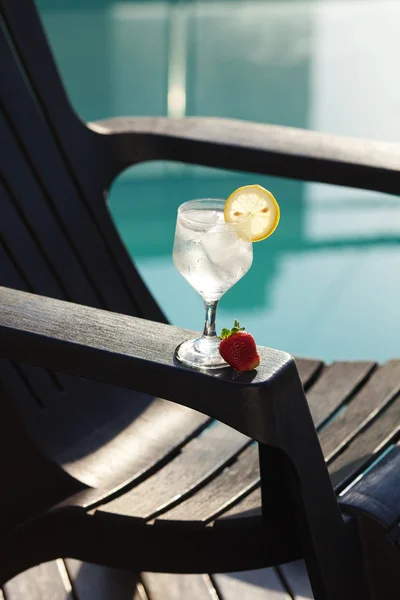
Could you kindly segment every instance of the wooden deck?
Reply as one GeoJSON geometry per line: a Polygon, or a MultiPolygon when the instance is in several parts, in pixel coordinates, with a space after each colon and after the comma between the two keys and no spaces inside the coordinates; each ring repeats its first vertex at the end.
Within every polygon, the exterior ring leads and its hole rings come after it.
{"type": "Polygon", "coordinates": [[[145,573],[136,576],[127,572],[99,567],[74,560],[57,560],[26,571],[7,583],[3,590],[4,600],[233,600],[307,600],[313,597],[303,561],[299,561],[279,568],[270,568],[239,573],[208,575],[180,575],[145,573]]]}

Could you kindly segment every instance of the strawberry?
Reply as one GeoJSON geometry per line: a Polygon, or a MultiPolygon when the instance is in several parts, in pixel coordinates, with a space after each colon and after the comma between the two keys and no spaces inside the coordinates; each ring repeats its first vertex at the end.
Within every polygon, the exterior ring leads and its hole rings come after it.
{"type": "Polygon", "coordinates": [[[230,366],[239,371],[249,371],[254,369],[260,365],[260,358],[257,351],[255,340],[251,334],[244,332],[244,328],[240,326],[239,322],[235,320],[232,330],[226,329],[222,329],[220,338],[221,340],[219,350],[222,357],[230,366]]]}

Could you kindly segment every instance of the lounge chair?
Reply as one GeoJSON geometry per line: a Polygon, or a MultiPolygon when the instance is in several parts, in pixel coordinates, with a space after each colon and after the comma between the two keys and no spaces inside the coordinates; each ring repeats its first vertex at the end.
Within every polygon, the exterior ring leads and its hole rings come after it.
{"type": "Polygon", "coordinates": [[[2,450],[1,454],[0,583],[29,567],[59,557],[70,557],[116,568],[177,573],[227,572],[279,564],[305,557],[315,599],[389,598],[395,592],[399,569],[400,491],[399,472],[400,360],[392,360],[381,366],[366,362],[343,362],[325,366],[319,361],[292,358],[285,353],[261,348],[262,364],[254,380],[250,374],[233,379],[229,371],[217,378],[174,365],[173,349],[189,332],[170,326],[128,256],[111,221],[105,203],[105,192],[124,167],[146,160],[167,159],[339,184],[393,193],[400,192],[400,157],[395,145],[355,140],[288,128],[220,119],[195,118],[172,121],[162,118],[115,119],[84,125],[69,105],[32,1],[1,1],[4,80],[1,113],[0,325],[2,450]]]}

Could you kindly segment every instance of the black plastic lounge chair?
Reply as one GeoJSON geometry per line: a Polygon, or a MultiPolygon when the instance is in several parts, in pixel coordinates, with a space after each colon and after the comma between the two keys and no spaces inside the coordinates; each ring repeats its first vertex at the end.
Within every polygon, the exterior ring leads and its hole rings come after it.
{"type": "Polygon", "coordinates": [[[168,159],[353,186],[393,193],[400,193],[400,154],[394,145],[361,141],[287,128],[216,119],[117,119],[84,126],[68,104],[34,6],[29,0],[0,2],[3,77],[1,114],[0,297],[1,450],[0,583],[33,565],[58,557],[68,557],[125,569],[184,573],[223,572],[276,565],[304,556],[316,599],[395,598],[399,570],[400,463],[400,360],[393,360],[381,366],[366,362],[335,363],[326,367],[319,361],[292,358],[283,352],[261,349],[262,365],[255,375],[215,377],[181,368],[173,363],[173,349],[189,332],[165,324],[165,318],[136,271],[111,222],[104,199],[113,178],[126,166],[149,159],[168,159]],[[345,491],[367,467],[370,472],[345,491]],[[343,405],[346,409],[332,419],[343,405]]]}

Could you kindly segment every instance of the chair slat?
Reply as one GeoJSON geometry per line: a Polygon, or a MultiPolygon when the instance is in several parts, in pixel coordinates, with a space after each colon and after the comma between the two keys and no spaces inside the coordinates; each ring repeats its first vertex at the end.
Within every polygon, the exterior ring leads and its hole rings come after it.
{"type": "Polygon", "coordinates": [[[323,365],[323,361],[312,359],[308,359],[297,357],[295,357],[296,364],[304,389],[307,390],[314,381],[318,375],[323,365]]]}
{"type": "Polygon", "coordinates": [[[14,400],[20,411],[30,421],[37,418],[38,406],[43,409],[44,405],[44,400],[41,396],[36,397],[34,388],[30,384],[29,376],[25,376],[25,372],[22,368],[28,366],[18,363],[2,359],[0,361],[0,380],[5,387],[12,391],[14,400]]]}
{"type": "Polygon", "coordinates": [[[375,366],[375,362],[358,362],[348,361],[346,362],[336,362],[326,367],[322,375],[307,393],[307,397],[314,422],[317,428],[333,415],[335,411],[347,401],[351,396],[355,394],[365,381],[375,366]]]}
{"type": "Polygon", "coordinates": [[[98,509],[110,513],[130,515],[147,519],[153,518],[159,513],[183,498],[200,486],[220,470],[242,450],[245,446],[251,442],[249,438],[227,426],[217,422],[210,429],[203,432],[201,436],[188,443],[177,457],[154,475],[132,490],[98,509]]]}
{"type": "Polygon", "coordinates": [[[31,68],[32,80],[37,82],[35,88],[43,90],[48,106],[52,106],[59,120],[67,127],[72,123],[73,115],[53,57],[50,51],[38,13],[33,2],[29,0],[20,0],[16,3],[11,0],[3,0],[0,7],[1,14],[4,19],[9,33],[20,54],[21,59],[26,67],[28,64],[31,68]]]}
{"type": "Polygon", "coordinates": [[[29,158],[31,164],[41,182],[42,187],[63,224],[71,245],[79,255],[82,266],[85,270],[87,279],[91,282],[101,300],[101,306],[121,312],[130,314],[134,312],[133,301],[118,273],[114,258],[110,256],[105,242],[84,199],[77,188],[61,156],[43,115],[29,92],[14,55],[3,32],[0,30],[3,45],[2,60],[4,64],[5,80],[3,99],[5,110],[16,133],[29,158]]]}
{"type": "Polygon", "coordinates": [[[236,502],[258,484],[260,477],[259,471],[258,452],[256,448],[252,447],[243,452],[233,464],[223,473],[215,478],[187,500],[161,515],[160,520],[184,520],[209,521],[236,502]]]}
{"type": "MultiPolygon", "coordinates": [[[[8,280],[12,279],[20,289],[28,284],[30,289],[40,290],[44,294],[64,298],[63,291],[53,273],[46,256],[29,229],[29,225],[20,218],[17,207],[0,181],[0,195],[2,199],[1,210],[2,218],[0,222],[0,234],[3,239],[3,253],[5,254],[5,243],[8,249],[7,257],[4,263],[4,274],[8,273],[8,280]],[[32,267],[32,271],[24,270],[29,263],[32,267]],[[10,252],[10,246],[12,250],[12,259],[10,252]]],[[[32,398],[41,408],[45,407],[49,400],[55,394],[64,389],[65,376],[60,377],[45,369],[38,368],[31,365],[16,365],[20,376],[32,394],[32,398]]],[[[3,268],[0,276],[3,277],[3,268]]]]}
{"type": "Polygon", "coordinates": [[[87,129],[74,112],[72,108],[62,83],[53,57],[38,13],[32,1],[28,0],[21,0],[17,3],[12,0],[3,0],[1,10],[21,62],[41,108],[46,115],[52,131],[56,138],[60,150],[71,167],[81,190],[92,205],[104,204],[102,193],[104,185],[105,164],[99,165],[99,155],[101,148],[100,136],[87,129]]]}
{"type": "Polygon", "coordinates": [[[23,380],[25,385],[29,390],[33,399],[39,407],[45,409],[52,405],[53,401],[60,400],[58,396],[60,392],[64,391],[65,387],[65,379],[64,375],[59,376],[49,370],[26,364],[14,363],[13,364],[19,375],[23,380]]]}
{"type": "Polygon", "coordinates": [[[131,487],[134,482],[144,479],[147,474],[158,470],[176,455],[180,448],[190,441],[209,422],[209,418],[205,415],[171,403],[122,390],[119,395],[113,387],[89,388],[94,395],[98,388],[98,394],[88,398],[82,389],[74,402],[74,388],[68,401],[72,404],[70,411],[64,415],[65,429],[69,428],[74,432],[60,430],[54,444],[58,443],[54,450],[58,459],[70,473],[94,488],[87,491],[82,502],[86,506],[108,494],[110,488],[131,487]],[[87,414],[94,414],[88,425],[80,413],[81,397],[85,398],[87,414]],[[71,428],[75,423],[75,431],[71,428]]]}
{"type": "Polygon", "coordinates": [[[228,519],[242,518],[244,516],[252,515],[261,517],[261,488],[257,487],[253,491],[231,507],[230,509],[226,511],[214,522],[214,527],[223,524],[228,519]]]}
{"type": "Polygon", "coordinates": [[[328,426],[320,433],[320,441],[326,460],[331,461],[338,452],[356,436],[360,429],[365,426],[366,422],[375,418],[380,410],[392,399],[400,388],[400,360],[392,360],[377,368],[367,382],[328,426]]]}
{"type": "Polygon", "coordinates": [[[332,483],[339,492],[367,467],[373,461],[376,454],[384,449],[392,443],[395,443],[400,435],[400,393],[393,402],[392,401],[389,405],[370,426],[359,434],[342,453],[337,456],[329,465],[329,470],[331,474],[332,483]]]}
{"type": "Polygon", "coordinates": [[[29,223],[23,221],[18,213],[17,207],[10,196],[8,191],[0,181],[0,195],[2,199],[1,206],[0,233],[3,239],[3,243],[7,248],[9,256],[17,266],[19,271],[29,283],[29,287],[40,294],[64,299],[64,292],[57,279],[55,278],[47,257],[43,250],[37,243],[30,229],[29,223]]]}
{"type": "Polygon", "coordinates": [[[0,253],[1,275],[2,285],[23,291],[33,291],[31,287],[21,271],[18,268],[14,260],[6,250],[4,243],[0,236],[0,253]]]}
{"type": "MultiPolygon", "coordinates": [[[[46,258],[47,263],[63,292],[53,292],[56,296],[98,306],[99,301],[83,270],[82,265],[64,230],[64,226],[37,178],[7,121],[7,117],[1,110],[0,115],[0,137],[2,144],[0,151],[3,176],[7,182],[8,189],[12,190],[13,198],[20,219],[29,224],[31,232],[46,258]]],[[[28,261],[24,261],[25,269],[34,272],[38,270],[28,261]]],[[[12,247],[19,245],[19,238],[15,235],[11,241],[12,247]]]]}

